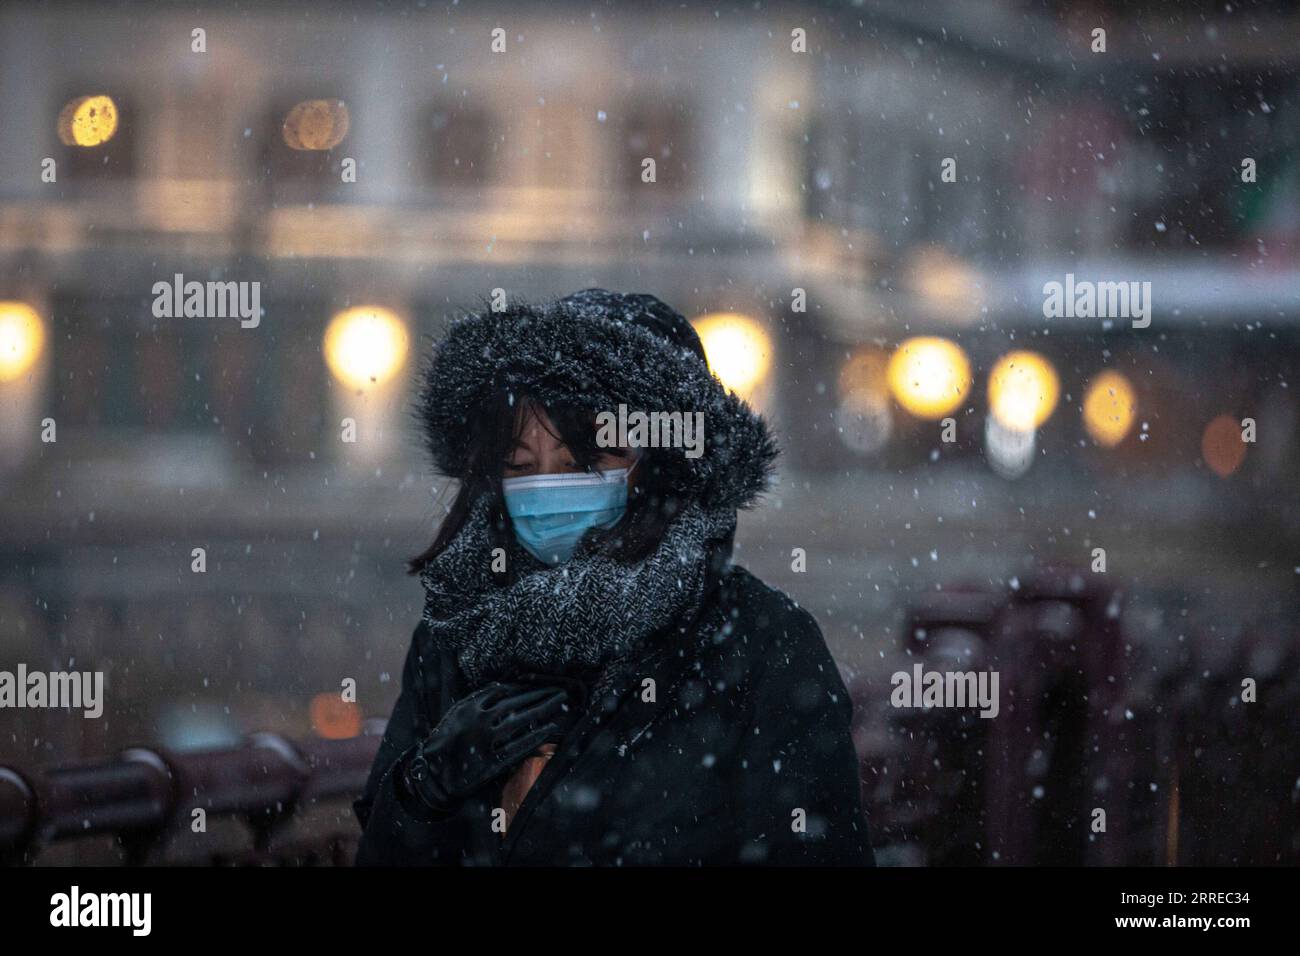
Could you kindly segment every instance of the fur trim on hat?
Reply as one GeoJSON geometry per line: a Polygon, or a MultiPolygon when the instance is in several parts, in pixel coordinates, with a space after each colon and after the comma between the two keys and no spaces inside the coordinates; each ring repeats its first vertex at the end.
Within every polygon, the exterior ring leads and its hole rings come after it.
{"type": "MultiPolygon", "coordinates": [[[[546,405],[568,405],[616,413],[621,403],[630,411],[703,413],[704,445],[700,458],[687,458],[682,448],[657,448],[666,476],[677,493],[709,507],[746,508],[768,487],[779,450],[766,422],[740,398],[724,389],[697,354],[627,317],[627,309],[610,309],[609,303],[576,298],[537,305],[518,302],[500,313],[486,307],[455,320],[424,365],[415,413],[437,470],[448,477],[464,478],[470,435],[480,408],[502,388],[531,394],[546,405]]],[[[623,303],[654,297],[626,296],[623,303]]]]}

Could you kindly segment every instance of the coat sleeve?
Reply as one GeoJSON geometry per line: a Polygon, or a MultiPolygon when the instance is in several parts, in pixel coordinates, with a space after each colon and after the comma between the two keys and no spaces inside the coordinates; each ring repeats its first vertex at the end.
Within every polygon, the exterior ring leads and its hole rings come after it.
{"type": "Polygon", "coordinates": [[[437,662],[420,660],[422,623],[415,632],[405,661],[399,695],[387,725],[362,795],[353,802],[353,810],[363,830],[355,861],[356,865],[427,865],[439,863],[461,863],[467,835],[464,821],[457,815],[439,820],[401,784],[401,767],[436,723],[440,693],[437,662]]]}
{"type": "Polygon", "coordinates": [[[782,597],[783,613],[771,614],[768,626],[775,635],[763,649],[751,692],[752,709],[740,743],[733,794],[737,825],[738,862],[772,865],[875,865],[862,805],[858,762],[850,731],[852,707],[846,688],[813,616],[782,597]]]}

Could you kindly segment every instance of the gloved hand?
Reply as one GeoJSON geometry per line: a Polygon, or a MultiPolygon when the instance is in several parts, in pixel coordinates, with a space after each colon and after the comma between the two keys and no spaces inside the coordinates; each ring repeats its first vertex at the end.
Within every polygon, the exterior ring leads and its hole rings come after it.
{"type": "Polygon", "coordinates": [[[451,705],[431,734],[415,750],[402,769],[402,778],[408,793],[414,794],[435,818],[450,815],[466,796],[518,765],[543,742],[558,737],[577,714],[570,691],[558,684],[543,684],[531,679],[491,683],[451,705]]]}

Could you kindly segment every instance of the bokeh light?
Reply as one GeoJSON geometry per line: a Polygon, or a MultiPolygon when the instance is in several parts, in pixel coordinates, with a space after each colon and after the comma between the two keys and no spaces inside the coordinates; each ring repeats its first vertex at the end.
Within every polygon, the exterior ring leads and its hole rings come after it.
{"type": "Polygon", "coordinates": [[[987,460],[995,472],[1003,478],[1014,479],[1024,474],[1032,465],[1036,444],[1036,433],[1035,429],[1021,430],[1006,427],[990,414],[985,420],[985,446],[987,460]]]}
{"type": "Polygon", "coordinates": [[[852,354],[842,366],[838,379],[839,404],[836,413],[836,423],[841,441],[852,450],[864,454],[874,454],[887,444],[892,432],[893,414],[891,407],[888,380],[888,358],[881,349],[863,348],[852,354]]]}
{"type": "Polygon", "coordinates": [[[328,366],[335,377],[349,389],[363,390],[384,384],[404,365],[409,347],[409,336],[405,325],[395,313],[388,309],[376,306],[357,306],[337,314],[327,328],[324,339],[324,352],[328,366]]]}
{"type": "Polygon", "coordinates": [[[1111,447],[1118,445],[1130,431],[1136,418],[1137,396],[1128,379],[1120,373],[1107,370],[1098,374],[1088,385],[1083,402],[1083,422],[1088,433],[1100,446],[1111,447]]]}
{"type": "Polygon", "coordinates": [[[983,278],[980,273],[963,261],[940,247],[926,247],[914,254],[911,261],[910,284],[913,291],[931,305],[949,311],[973,312],[978,309],[983,297],[983,278]]]}
{"type": "Polygon", "coordinates": [[[67,103],[60,112],[57,124],[59,139],[65,146],[92,147],[104,144],[114,136],[118,127],[118,108],[110,96],[100,94],[75,98],[67,103]]]}
{"type": "Polygon", "coordinates": [[[1233,415],[1221,414],[1212,419],[1207,425],[1203,432],[1201,445],[1202,457],[1208,467],[1221,478],[1226,478],[1236,472],[1243,462],[1246,455],[1246,444],[1242,439],[1242,425],[1233,415]]]}
{"type": "Polygon", "coordinates": [[[853,405],[877,404],[878,400],[887,399],[889,395],[888,370],[888,358],[880,349],[862,348],[850,355],[841,368],[837,382],[838,394],[843,402],[853,405]]]}
{"type": "Polygon", "coordinates": [[[285,143],[292,149],[307,151],[321,151],[331,149],[339,144],[346,136],[350,127],[350,116],[347,106],[341,99],[314,99],[301,102],[292,107],[284,121],[282,131],[285,143]]]}
{"type": "Polygon", "coordinates": [[[990,372],[988,388],[990,411],[1000,424],[1009,429],[1021,432],[1037,429],[1052,415],[1059,397],[1059,379],[1051,363],[1039,354],[1029,351],[1014,351],[1002,357],[990,372]]]}
{"type": "Polygon", "coordinates": [[[363,717],[360,709],[356,703],[343,700],[338,692],[325,692],[315,695],[311,700],[309,709],[311,725],[317,735],[326,739],[348,739],[358,736],[362,730],[363,717]]]}
{"type": "Polygon", "coordinates": [[[772,349],[770,337],[761,324],[747,316],[735,313],[713,313],[696,320],[693,324],[702,342],[710,369],[726,388],[746,399],[765,380],[771,365],[772,349]]]}
{"type": "Polygon", "coordinates": [[[904,409],[921,418],[937,419],[956,409],[969,393],[971,382],[970,363],[964,351],[955,343],[940,337],[915,337],[899,345],[890,360],[887,373],[889,386],[895,398],[904,409]]]}
{"type": "Polygon", "coordinates": [[[25,303],[16,301],[0,301],[0,382],[13,381],[23,376],[33,367],[43,351],[45,338],[44,324],[36,310],[25,303]]]}

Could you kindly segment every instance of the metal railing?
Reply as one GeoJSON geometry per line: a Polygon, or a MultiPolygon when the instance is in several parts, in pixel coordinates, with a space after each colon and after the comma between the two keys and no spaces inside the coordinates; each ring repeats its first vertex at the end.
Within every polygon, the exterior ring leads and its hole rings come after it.
{"type": "Polygon", "coordinates": [[[300,810],[324,801],[350,799],[360,795],[379,746],[385,721],[371,719],[360,736],[343,740],[307,739],[294,742],[278,734],[256,733],[234,748],[176,754],[160,748],[131,747],[108,761],[60,766],[28,774],[15,768],[0,766],[0,864],[32,863],[44,848],[58,841],[109,834],[118,839],[128,866],[149,862],[173,832],[190,829],[195,819],[228,816],[242,818],[251,831],[254,852],[266,852],[275,833],[300,810]]]}
{"type": "Polygon", "coordinates": [[[864,802],[879,858],[887,862],[936,865],[1272,865],[1300,863],[1300,665],[1300,631],[1291,619],[1266,616],[1237,622],[1233,634],[1191,621],[1186,642],[1172,630],[1147,648],[1123,637],[1121,595],[1090,574],[1060,569],[1030,576],[1015,593],[949,590],[912,601],[898,665],[939,670],[997,670],[1001,677],[1002,714],[985,722],[968,710],[875,708],[885,691],[862,680],[849,687],[862,723],[864,802]],[[1255,690],[1251,703],[1243,702],[1246,679],[1255,690]]]}

